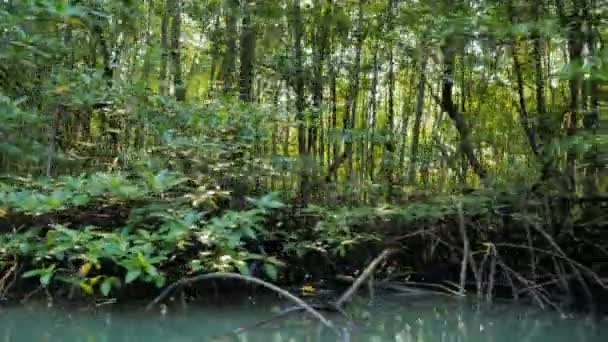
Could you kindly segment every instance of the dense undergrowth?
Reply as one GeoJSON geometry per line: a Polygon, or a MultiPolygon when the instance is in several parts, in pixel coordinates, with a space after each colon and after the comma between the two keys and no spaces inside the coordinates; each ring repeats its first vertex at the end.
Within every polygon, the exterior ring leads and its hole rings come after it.
{"type": "MultiPolygon", "coordinates": [[[[154,168],[154,165],[170,164],[176,150],[171,146],[157,149],[157,155],[146,163],[136,163],[122,171],[86,173],[80,176],[62,176],[51,179],[5,177],[0,188],[0,267],[2,271],[0,293],[4,299],[19,299],[40,287],[49,289],[57,296],[118,296],[142,286],[160,287],[189,275],[210,272],[237,272],[259,276],[284,285],[336,281],[336,276],[356,274],[377,253],[388,246],[400,250],[380,271],[386,279],[419,285],[440,284],[453,294],[466,289],[490,299],[497,295],[530,298],[540,305],[557,307],[565,297],[583,304],[586,296],[605,292],[606,264],[592,262],[605,258],[605,218],[586,215],[590,210],[601,212],[603,198],[576,201],[555,196],[515,191],[481,189],[465,194],[415,193],[404,196],[405,200],[382,204],[323,202],[320,198],[303,206],[298,192],[267,192],[257,179],[238,178],[224,170],[217,173],[192,172],[192,166],[184,168],[181,163],[195,163],[202,154],[188,151],[184,145],[205,151],[208,147],[182,141],[180,153],[192,156],[192,161],[183,157],[171,170],[154,168]],[[554,209],[570,205],[568,216],[554,209]],[[465,280],[461,276],[463,255],[466,259],[465,280]]],[[[209,170],[226,168],[222,160],[208,158],[204,164],[209,170]]]]}
{"type": "Polygon", "coordinates": [[[207,7],[195,1],[40,1],[0,2],[0,299],[26,299],[42,289],[50,297],[85,298],[151,296],[167,284],[194,274],[216,272],[250,274],[282,285],[325,284],[356,276],[377,255],[388,248],[395,251],[377,270],[377,284],[433,287],[451,295],[475,294],[489,301],[498,296],[528,299],[543,307],[596,306],[606,295],[608,272],[606,135],[601,126],[608,51],[602,42],[607,30],[599,24],[606,10],[592,1],[566,1],[566,7],[520,1],[467,3],[430,1],[313,1],[305,8],[297,1],[207,1],[207,7]]]}

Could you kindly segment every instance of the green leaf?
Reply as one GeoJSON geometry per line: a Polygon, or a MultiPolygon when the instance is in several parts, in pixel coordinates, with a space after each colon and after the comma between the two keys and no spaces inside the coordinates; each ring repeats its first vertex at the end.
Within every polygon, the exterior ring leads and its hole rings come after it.
{"type": "Polygon", "coordinates": [[[45,274],[40,277],[40,282],[43,287],[47,287],[48,286],[53,275],[53,273],[51,272],[45,274]]]}
{"type": "Polygon", "coordinates": [[[25,278],[29,278],[37,276],[39,276],[45,271],[42,269],[38,269],[34,270],[31,270],[22,274],[22,277],[25,278]]]}
{"type": "Polygon", "coordinates": [[[136,270],[130,270],[128,271],[126,276],[125,277],[125,283],[129,284],[136,280],[141,274],[143,272],[139,269],[134,269],[136,270]]]}
{"type": "Polygon", "coordinates": [[[159,288],[165,285],[166,281],[166,279],[163,275],[159,275],[154,278],[155,285],[159,288]]]}
{"type": "Polygon", "coordinates": [[[272,264],[268,263],[265,263],[264,265],[264,269],[265,273],[268,277],[274,281],[276,281],[278,277],[278,270],[276,266],[272,264]]]}
{"type": "Polygon", "coordinates": [[[249,276],[251,275],[247,264],[244,262],[238,262],[237,261],[236,266],[240,274],[247,276],[249,276]]]}
{"type": "Polygon", "coordinates": [[[100,287],[100,290],[103,295],[107,297],[109,294],[112,288],[112,282],[111,278],[106,278],[102,283],[100,287]]]}
{"type": "Polygon", "coordinates": [[[94,292],[94,291],[93,287],[89,284],[83,281],[79,284],[82,290],[88,295],[92,295],[94,292]]]}
{"type": "Polygon", "coordinates": [[[155,277],[159,275],[157,268],[151,265],[149,265],[145,267],[145,272],[149,275],[155,277]]]}

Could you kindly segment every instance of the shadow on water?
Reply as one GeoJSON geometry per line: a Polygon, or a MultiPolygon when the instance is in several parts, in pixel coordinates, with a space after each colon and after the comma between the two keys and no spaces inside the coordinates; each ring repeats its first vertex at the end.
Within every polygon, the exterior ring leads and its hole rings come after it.
{"type": "MultiPolygon", "coordinates": [[[[18,307],[0,309],[0,342],[58,341],[73,342],[202,341],[245,341],[249,342],[314,341],[337,341],[336,335],[320,326],[317,322],[303,314],[237,335],[224,335],[235,329],[269,317],[286,306],[286,302],[270,297],[259,297],[255,299],[236,299],[220,304],[191,306],[186,309],[170,308],[166,314],[144,312],[140,307],[115,306],[94,309],[52,308],[35,304],[18,307]]],[[[418,342],[435,341],[552,341],[608,341],[608,319],[590,319],[584,316],[562,317],[556,313],[539,311],[535,308],[514,304],[495,304],[490,308],[482,307],[470,301],[439,297],[419,298],[415,299],[396,296],[389,296],[376,299],[371,305],[363,298],[349,308],[355,325],[350,331],[350,341],[394,341],[399,342],[414,341],[418,342]]],[[[333,317],[337,325],[340,317],[333,317]]]]}

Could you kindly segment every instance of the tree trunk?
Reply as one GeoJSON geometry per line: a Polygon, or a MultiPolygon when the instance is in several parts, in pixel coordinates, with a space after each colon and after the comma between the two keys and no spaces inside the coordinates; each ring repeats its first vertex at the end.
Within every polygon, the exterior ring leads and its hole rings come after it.
{"type": "Polygon", "coordinates": [[[426,38],[423,38],[421,42],[419,78],[417,88],[415,119],[413,128],[410,158],[410,162],[408,174],[408,183],[414,183],[416,175],[418,156],[418,151],[420,135],[421,119],[424,107],[426,83],[426,71],[428,60],[428,50],[426,38]]]}
{"type": "Polygon", "coordinates": [[[235,79],[237,50],[237,20],[239,4],[239,0],[225,0],[225,9],[226,13],[225,17],[226,33],[226,50],[224,54],[222,70],[223,84],[223,91],[226,96],[233,92],[235,79]]]}
{"type": "MultiPolygon", "coordinates": [[[[317,24],[318,29],[314,35],[313,43],[317,43],[314,45],[313,64],[313,77],[311,82],[313,102],[313,112],[312,123],[308,130],[308,150],[310,154],[315,154],[315,143],[317,139],[317,125],[323,122],[321,117],[322,109],[324,81],[323,70],[329,38],[329,21],[331,17],[332,0],[327,0],[327,8],[320,6],[322,13],[318,13],[320,18],[317,24]]],[[[319,147],[322,149],[322,139],[319,147]]]]}
{"type": "MultiPolygon", "coordinates": [[[[582,52],[584,37],[582,30],[582,20],[581,7],[585,5],[580,3],[583,0],[573,0],[572,12],[567,17],[564,11],[562,0],[556,0],[556,4],[563,7],[558,7],[562,27],[567,28],[566,38],[568,46],[568,57],[571,65],[581,65],[582,61],[582,52]]],[[[579,98],[581,87],[581,78],[577,70],[569,80],[569,86],[568,86],[570,98],[569,109],[564,115],[563,121],[566,125],[567,136],[571,137],[575,135],[577,131],[577,127],[579,106],[579,98]]],[[[567,154],[567,165],[568,189],[571,193],[576,191],[575,173],[576,153],[572,148],[569,148],[567,154]]]]}
{"type": "Polygon", "coordinates": [[[481,164],[475,154],[474,148],[471,140],[469,127],[463,114],[456,107],[453,101],[452,95],[454,75],[454,63],[457,44],[456,38],[461,38],[454,35],[446,38],[446,42],[442,44],[441,50],[444,58],[443,68],[442,91],[441,106],[443,111],[447,112],[454,124],[460,136],[460,141],[461,149],[468,162],[474,171],[482,181],[487,181],[487,171],[481,164]]]}
{"type": "Polygon", "coordinates": [[[186,96],[186,91],[182,76],[181,57],[181,48],[180,44],[181,30],[181,16],[182,12],[181,5],[182,7],[181,0],[167,0],[172,3],[171,12],[172,19],[171,28],[171,51],[172,67],[174,90],[174,94],[177,101],[184,101],[186,96]]]}
{"type": "Polygon", "coordinates": [[[243,6],[243,14],[240,41],[240,66],[239,87],[240,99],[245,102],[253,103],[252,89],[254,73],[256,42],[256,34],[255,25],[253,22],[253,14],[256,4],[247,0],[243,6]]]}
{"type": "Polygon", "coordinates": [[[373,182],[375,169],[374,153],[376,145],[374,141],[375,137],[376,120],[377,110],[377,89],[379,69],[378,56],[378,44],[376,44],[376,48],[374,52],[373,63],[373,73],[371,85],[369,108],[368,112],[370,117],[370,131],[368,135],[369,136],[368,140],[370,140],[368,155],[368,171],[369,177],[373,182]]]}
{"type": "Polygon", "coordinates": [[[401,132],[401,145],[399,159],[399,167],[402,168],[399,173],[401,178],[405,179],[406,175],[406,171],[404,166],[405,162],[405,158],[407,146],[407,136],[409,127],[411,108],[411,99],[414,92],[415,85],[416,79],[416,71],[417,65],[415,60],[410,64],[405,67],[408,71],[407,75],[408,81],[407,91],[406,95],[403,99],[401,110],[401,119],[402,123],[401,132]]]}
{"type": "MultiPolygon", "coordinates": [[[[535,66],[536,95],[537,107],[537,115],[540,117],[544,117],[546,113],[545,95],[544,82],[545,82],[543,70],[542,60],[544,53],[544,42],[539,28],[535,28],[532,32],[533,46],[533,50],[535,66]]],[[[541,25],[543,0],[536,0],[533,7],[535,24],[541,25]]]]}
{"type": "Polygon", "coordinates": [[[361,57],[364,39],[365,39],[363,15],[363,4],[365,0],[359,0],[358,11],[358,26],[355,33],[356,40],[355,57],[352,74],[352,80],[345,109],[344,120],[344,125],[345,129],[350,130],[349,136],[345,144],[345,157],[348,161],[347,175],[349,179],[352,179],[353,163],[353,146],[354,130],[356,126],[356,114],[359,88],[361,57]]]}
{"type": "MultiPolygon", "coordinates": [[[[332,163],[334,163],[338,160],[339,156],[339,148],[338,143],[336,138],[335,140],[335,135],[337,128],[337,75],[337,71],[334,65],[334,63],[330,63],[329,69],[330,77],[330,85],[331,107],[331,133],[332,139],[329,139],[330,143],[332,146],[332,154],[331,152],[332,163]]],[[[328,160],[328,166],[330,167],[329,172],[331,169],[331,165],[328,160]]]]}
{"type": "Polygon", "coordinates": [[[302,43],[303,32],[301,11],[300,4],[300,0],[294,0],[294,40],[295,62],[295,85],[296,103],[298,135],[298,150],[300,155],[303,156],[307,154],[306,143],[306,133],[304,112],[305,110],[304,77],[302,43]]]}
{"type": "MultiPolygon", "coordinates": [[[[521,65],[518,54],[517,37],[512,36],[511,50],[513,62],[513,68],[517,81],[517,88],[519,99],[519,104],[520,120],[531,149],[535,155],[539,156],[538,144],[537,144],[535,131],[530,122],[526,104],[525,93],[525,87],[521,65]]],[[[508,10],[512,26],[516,24],[515,13],[512,2],[512,0],[509,0],[508,5],[508,10]]]]}
{"type": "Polygon", "coordinates": [[[169,4],[172,0],[168,0],[165,4],[165,8],[162,15],[161,22],[161,35],[160,39],[161,53],[161,58],[159,80],[160,95],[167,95],[168,83],[167,77],[168,75],[169,42],[169,19],[170,21],[169,12],[169,4]]]}
{"type": "Polygon", "coordinates": [[[150,52],[153,48],[153,44],[152,37],[153,37],[152,26],[153,14],[154,4],[153,0],[147,0],[148,4],[148,11],[146,19],[146,25],[145,42],[147,51],[142,71],[142,78],[148,87],[152,66],[150,52]]]}

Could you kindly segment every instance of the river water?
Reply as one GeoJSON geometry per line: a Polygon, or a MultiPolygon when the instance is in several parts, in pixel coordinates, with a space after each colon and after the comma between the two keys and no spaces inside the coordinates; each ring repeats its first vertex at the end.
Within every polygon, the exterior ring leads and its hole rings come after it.
{"type": "Polygon", "coordinates": [[[349,325],[341,316],[327,316],[338,326],[350,325],[348,339],[341,338],[305,314],[301,314],[258,328],[252,329],[238,335],[225,333],[270,317],[290,304],[280,299],[272,297],[262,297],[224,300],[220,303],[191,305],[186,308],[176,305],[146,313],[140,305],[107,305],[94,308],[62,308],[40,304],[30,304],[21,306],[0,308],[0,342],[34,342],[38,341],[87,342],[129,342],[212,341],[275,342],[290,341],[393,341],[397,342],[458,341],[536,341],[559,342],[608,341],[608,318],[590,318],[583,315],[565,315],[553,312],[544,312],[529,306],[507,303],[481,307],[469,300],[440,297],[415,298],[392,295],[375,298],[371,304],[366,298],[360,298],[347,308],[352,320],[349,325]]]}

